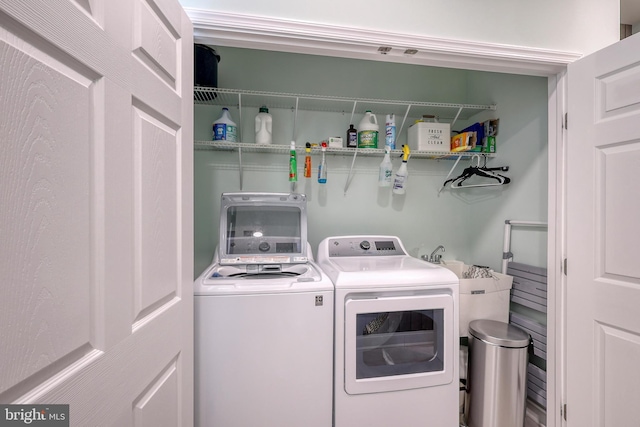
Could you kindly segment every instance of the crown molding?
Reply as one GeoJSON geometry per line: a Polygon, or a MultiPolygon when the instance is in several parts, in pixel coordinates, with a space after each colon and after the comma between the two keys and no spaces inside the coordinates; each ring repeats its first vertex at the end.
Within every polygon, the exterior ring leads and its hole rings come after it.
{"type": "Polygon", "coordinates": [[[543,76],[557,75],[569,64],[582,56],[577,53],[481,42],[437,38],[419,35],[388,32],[361,28],[337,26],[284,19],[191,8],[184,8],[194,25],[194,42],[213,45],[319,55],[452,68],[543,76]],[[385,55],[377,51],[379,47],[392,48],[385,55]],[[413,55],[406,54],[405,49],[414,49],[418,52],[413,55]]]}

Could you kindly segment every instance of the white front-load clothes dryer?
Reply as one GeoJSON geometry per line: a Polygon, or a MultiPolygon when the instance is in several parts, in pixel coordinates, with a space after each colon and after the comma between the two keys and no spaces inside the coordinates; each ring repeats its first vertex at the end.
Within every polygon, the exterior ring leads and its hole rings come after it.
{"type": "Polygon", "coordinates": [[[459,279],[449,270],[408,255],[398,237],[390,236],[340,236],[326,238],[319,245],[317,259],[321,267],[334,283],[335,295],[334,426],[339,427],[454,427],[459,425],[459,352],[458,307],[459,279]]]}
{"type": "Polygon", "coordinates": [[[224,193],[222,197],[220,224],[220,242],[212,263],[194,283],[195,338],[195,427],[332,427],[333,324],[333,284],[313,260],[306,238],[306,197],[300,194],[272,193],[224,193]]]}

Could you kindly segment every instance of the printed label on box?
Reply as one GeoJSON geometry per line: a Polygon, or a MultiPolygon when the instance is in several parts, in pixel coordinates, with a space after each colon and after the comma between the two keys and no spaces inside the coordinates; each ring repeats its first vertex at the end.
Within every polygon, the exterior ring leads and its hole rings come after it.
{"type": "Polygon", "coordinates": [[[429,151],[448,152],[450,149],[450,125],[447,123],[436,123],[418,122],[410,127],[408,133],[408,144],[411,149],[419,151],[429,151]]]}

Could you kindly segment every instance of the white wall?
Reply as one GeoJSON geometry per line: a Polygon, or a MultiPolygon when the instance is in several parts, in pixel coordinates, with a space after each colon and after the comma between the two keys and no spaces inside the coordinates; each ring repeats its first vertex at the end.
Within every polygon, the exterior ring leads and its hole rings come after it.
{"type": "MultiPolygon", "coordinates": [[[[504,219],[545,221],[547,208],[547,82],[545,78],[465,71],[397,64],[228,48],[218,48],[222,58],[219,67],[219,84],[224,87],[332,95],[486,104],[496,103],[499,110],[477,116],[476,121],[499,116],[498,156],[490,161],[493,166],[509,165],[512,184],[499,187],[437,192],[453,162],[448,160],[409,159],[410,178],[406,197],[392,197],[389,190],[380,191],[377,186],[378,166],[382,158],[358,158],[356,165],[356,175],[346,195],[344,189],[351,158],[332,155],[328,157],[329,184],[322,186],[313,178],[309,180],[300,177],[298,190],[309,195],[309,239],[314,251],[322,238],[333,235],[367,233],[399,235],[414,257],[428,253],[441,243],[448,249],[444,257],[500,268],[504,219]]],[[[237,152],[195,151],[195,180],[196,274],[210,262],[218,237],[219,196],[222,191],[239,191],[237,152]]],[[[288,191],[288,154],[243,153],[245,191],[288,191]]],[[[346,132],[349,119],[339,114],[328,115],[314,114],[310,125],[304,126],[299,141],[313,141],[317,135],[329,136],[346,132]],[[324,133],[312,134],[319,127],[324,133]]],[[[527,233],[513,237],[518,261],[546,266],[546,236],[527,233]]],[[[211,139],[211,122],[219,116],[220,107],[196,106],[195,139],[206,140],[211,139]]],[[[287,145],[288,131],[285,115],[274,112],[275,125],[286,128],[274,142],[287,145]]],[[[250,132],[251,114],[245,114],[245,132],[250,132]]],[[[314,155],[314,169],[320,160],[314,155]]],[[[394,167],[398,168],[399,160],[394,159],[394,167]]],[[[467,163],[456,168],[459,173],[467,163]]],[[[236,119],[238,110],[231,109],[236,119]]]]}
{"type": "Polygon", "coordinates": [[[320,2],[309,2],[286,0],[259,1],[215,0],[181,0],[182,6],[226,12],[365,29],[378,29],[382,31],[458,40],[482,42],[549,49],[586,54],[593,52],[619,40],[620,7],[619,0],[541,0],[533,2],[506,0],[431,0],[427,2],[412,0],[399,0],[392,2],[380,0],[354,1],[327,0],[320,2]]]}

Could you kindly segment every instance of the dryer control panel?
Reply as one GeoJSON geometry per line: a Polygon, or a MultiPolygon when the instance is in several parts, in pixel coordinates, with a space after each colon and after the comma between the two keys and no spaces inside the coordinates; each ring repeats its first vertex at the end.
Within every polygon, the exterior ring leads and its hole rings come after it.
{"type": "Polygon", "coordinates": [[[329,257],[377,256],[407,255],[403,247],[398,238],[387,236],[354,236],[352,237],[344,237],[330,238],[328,244],[328,253],[329,257]]]}

